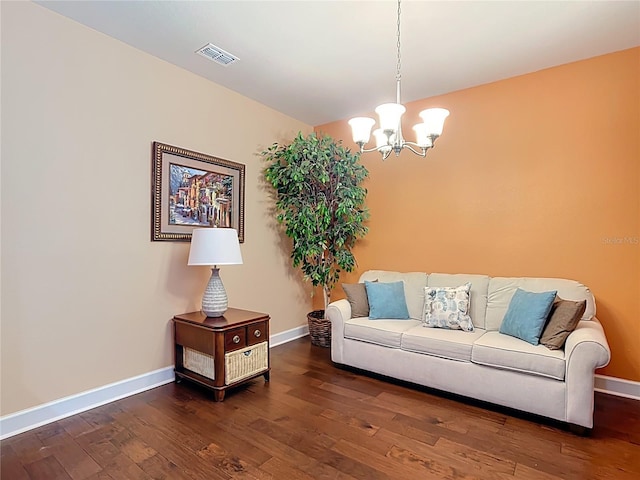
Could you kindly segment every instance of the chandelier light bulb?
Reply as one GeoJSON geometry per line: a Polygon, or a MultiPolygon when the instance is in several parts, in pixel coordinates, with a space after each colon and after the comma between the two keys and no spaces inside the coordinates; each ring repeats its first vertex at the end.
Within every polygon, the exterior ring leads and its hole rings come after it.
{"type": "Polygon", "coordinates": [[[376,114],[378,114],[381,129],[386,132],[396,132],[400,123],[402,115],[405,113],[406,109],[404,106],[398,103],[387,103],[379,106],[375,109],[376,114]]]}
{"type": "Polygon", "coordinates": [[[369,142],[370,137],[372,128],[375,123],[375,119],[368,117],[355,117],[348,122],[352,129],[353,141],[357,144],[361,144],[363,145],[369,142]]]}
{"type": "Polygon", "coordinates": [[[391,146],[395,140],[395,135],[387,136],[383,130],[380,128],[373,131],[373,134],[376,141],[376,148],[381,149],[391,149],[391,146]]]}
{"type": "Polygon", "coordinates": [[[416,133],[416,142],[420,148],[431,148],[433,145],[431,138],[430,138],[427,125],[424,123],[414,125],[413,129],[416,133]]]}
{"type": "Polygon", "coordinates": [[[426,129],[428,134],[438,136],[442,134],[443,127],[445,120],[449,116],[449,111],[445,109],[441,108],[433,108],[422,111],[419,115],[422,119],[424,124],[426,125],[426,129]]]}

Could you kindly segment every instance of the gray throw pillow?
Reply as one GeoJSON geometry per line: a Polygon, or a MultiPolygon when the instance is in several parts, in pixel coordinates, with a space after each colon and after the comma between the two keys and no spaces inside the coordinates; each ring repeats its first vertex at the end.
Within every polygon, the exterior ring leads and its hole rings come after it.
{"type": "Polygon", "coordinates": [[[347,299],[351,306],[351,318],[360,317],[369,317],[369,306],[366,289],[364,283],[356,283],[354,284],[342,284],[342,288],[347,296],[347,299]]]}
{"type": "Polygon", "coordinates": [[[571,301],[562,299],[558,296],[552,307],[548,321],[543,331],[540,339],[540,343],[553,350],[562,349],[569,335],[577,326],[586,309],[586,300],[578,301],[571,301]]]}

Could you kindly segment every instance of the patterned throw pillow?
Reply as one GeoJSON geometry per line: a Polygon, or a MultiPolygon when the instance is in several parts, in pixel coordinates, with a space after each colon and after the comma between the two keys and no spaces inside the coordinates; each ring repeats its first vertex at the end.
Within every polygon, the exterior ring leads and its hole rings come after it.
{"type": "Polygon", "coordinates": [[[471,318],[468,314],[471,283],[467,283],[458,287],[425,287],[425,301],[423,313],[423,327],[429,327],[456,329],[471,332],[474,328],[471,318]]]}

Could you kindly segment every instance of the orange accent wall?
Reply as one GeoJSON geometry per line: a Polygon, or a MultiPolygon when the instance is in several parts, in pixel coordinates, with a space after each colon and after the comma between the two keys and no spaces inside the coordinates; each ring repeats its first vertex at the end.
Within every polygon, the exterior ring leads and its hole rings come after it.
{"type": "MultiPolygon", "coordinates": [[[[412,125],[419,122],[418,112],[425,108],[439,106],[451,110],[442,135],[424,159],[407,152],[382,162],[378,153],[363,154],[362,161],[369,170],[367,205],[371,212],[369,235],[355,247],[358,271],[344,276],[343,281],[356,281],[363,271],[370,269],[456,273],[478,273],[499,276],[561,277],[575,279],[589,286],[596,297],[597,315],[603,324],[612,350],[611,364],[597,373],[640,382],[640,48],[634,48],[407,104],[404,129],[406,139],[413,139],[412,125]]],[[[314,128],[355,148],[346,119],[314,128]]],[[[338,286],[332,298],[345,296],[338,286]]]]}

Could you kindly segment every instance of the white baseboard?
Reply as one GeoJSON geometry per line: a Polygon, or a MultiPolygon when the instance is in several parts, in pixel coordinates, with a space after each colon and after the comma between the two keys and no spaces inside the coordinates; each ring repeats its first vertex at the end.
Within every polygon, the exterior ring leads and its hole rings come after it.
{"type": "MultiPolygon", "coordinates": [[[[174,381],[174,370],[172,366],[144,374],[56,400],[51,402],[0,417],[0,439],[4,439],[47,424],[97,407],[174,381]]],[[[302,326],[270,336],[270,346],[273,347],[308,335],[308,326],[302,326]]]]}
{"type": "Polygon", "coordinates": [[[309,335],[308,325],[304,325],[270,336],[270,347],[274,347],[291,341],[309,335]]]}
{"type": "Polygon", "coordinates": [[[173,367],[168,367],[100,387],[17,412],[0,418],[0,440],[85,411],[174,381],[174,374],[173,367]]]}
{"type": "Polygon", "coordinates": [[[601,375],[595,374],[595,384],[594,389],[595,391],[608,394],[632,399],[636,400],[640,400],[640,382],[638,382],[601,375]]]}

